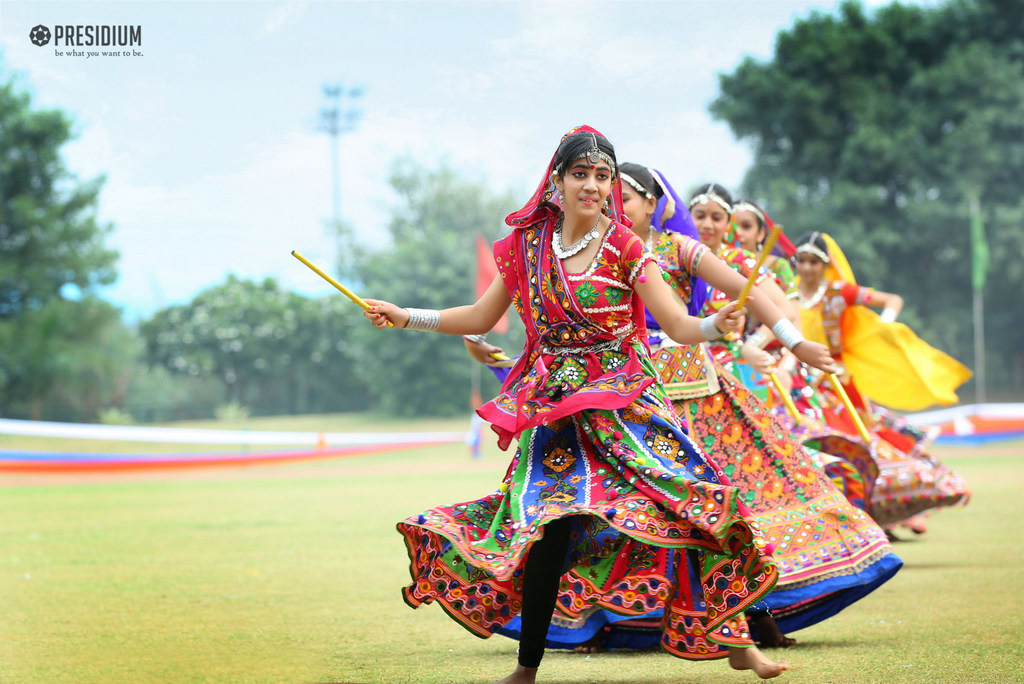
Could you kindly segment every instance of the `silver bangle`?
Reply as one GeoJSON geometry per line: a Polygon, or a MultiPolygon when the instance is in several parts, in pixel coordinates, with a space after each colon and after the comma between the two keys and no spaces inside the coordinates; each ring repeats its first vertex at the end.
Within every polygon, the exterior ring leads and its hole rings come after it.
{"type": "Polygon", "coordinates": [[[715,322],[715,316],[701,318],[700,327],[700,332],[704,339],[710,341],[722,337],[725,333],[719,330],[715,322]]]}
{"type": "Polygon", "coordinates": [[[895,322],[897,317],[897,313],[893,308],[885,307],[882,312],[880,316],[880,321],[884,323],[891,323],[895,322]]]}
{"type": "Polygon", "coordinates": [[[767,343],[767,337],[759,331],[755,331],[748,336],[744,341],[744,343],[752,344],[760,349],[764,349],[767,343]]]}
{"type": "Polygon", "coordinates": [[[412,308],[407,308],[406,310],[409,316],[405,329],[409,330],[426,331],[430,332],[438,330],[441,318],[439,310],[435,310],[412,308]]]}
{"type": "Polygon", "coordinates": [[[796,328],[790,320],[782,318],[772,326],[772,332],[781,343],[787,348],[791,350],[801,342],[805,341],[805,337],[796,328]]]}

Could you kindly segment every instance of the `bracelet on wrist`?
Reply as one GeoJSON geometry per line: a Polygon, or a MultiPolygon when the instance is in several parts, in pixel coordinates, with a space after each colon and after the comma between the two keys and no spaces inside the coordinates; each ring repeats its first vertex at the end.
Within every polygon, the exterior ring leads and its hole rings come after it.
{"type": "Polygon", "coordinates": [[[438,330],[440,323],[440,312],[436,310],[412,308],[405,308],[410,317],[404,329],[411,330],[426,331],[430,332],[438,330]]]}
{"type": "Polygon", "coordinates": [[[767,344],[767,337],[762,333],[757,330],[746,337],[744,341],[745,344],[751,344],[760,349],[764,349],[767,344]]]}
{"type": "Polygon", "coordinates": [[[701,319],[700,326],[700,332],[704,339],[709,341],[722,337],[725,333],[718,328],[715,322],[715,316],[710,316],[701,319]]]}
{"type": "Polygon", "coordinates": [[[882,312],[880,316],[880,321],[884,323],[891,323],[895,322],[898,314],[893,308],[885,307],[882,312]]]}
{"type": "Polygon", "coordinates": [[[792,350],[801,342],[805,341],[804,337],[788,319],[782,318],[772,326],[772,332],[781,343],[787,348],[792,350]]]}

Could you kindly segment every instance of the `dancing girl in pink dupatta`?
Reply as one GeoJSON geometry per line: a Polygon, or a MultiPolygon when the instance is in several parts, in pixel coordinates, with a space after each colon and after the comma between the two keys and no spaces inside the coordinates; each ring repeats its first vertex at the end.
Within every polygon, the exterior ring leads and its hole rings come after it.
{"type": "Polygon", "coordinates": [[[697,319],[677,305],[655,261],[624,220],[613,146],[596,130],[582,126],[563,137],[531,202],[506,218],[513,231],[493,247],[499,275],[476,304],[437,311],[408,309],[370,298],[367,316],[376,325],[464,335],[486,333],[511,303],[527,328],[526,348],[496,398],[477,411],[492,424],[501,446],[518,445],[502,483],[478,500],[432,508],[397,524],[409,550],[411,582],[402,592],[409,606],[435,602],[471,633],[487,638],[519,613],[523,621],[517,668],[500,682],[535,682],[553,610],[572,617],[599,608],[636,615],[663,608],[663,648],[688,660],[728,657],[734,669],[752,669],[762,679],[779,675],[789,665],[770,661],[754,647],[742,612],[772,589],[779,572],[752,517],[720,469],[681,429],[647,351],[644,304],[669,337],[692,344],[739,328],[743,312],[728,304],[712,318],[697,319]],[[657,546],[679,549],[671,566],[658,562],[657,546]]]}

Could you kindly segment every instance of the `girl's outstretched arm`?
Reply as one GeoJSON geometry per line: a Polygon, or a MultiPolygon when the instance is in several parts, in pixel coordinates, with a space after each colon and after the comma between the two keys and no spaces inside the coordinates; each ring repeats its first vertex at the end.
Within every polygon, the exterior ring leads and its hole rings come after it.
{"type": "MultiPolygon", "coordinates": [[[[436,312],[439,316],[439,321],[436,331],[452,335],[483,334],[491,330],[512,302],[501,277],[497,275],[486,291],[474,304],[449,308],[436,312]]],[[[370,310],[363,315],[379,328],[385,328],[389,320],[396,328],[405,328],[411,319],[409,310],[386,301],[366,298],[366,302],[370,305],[370,310]]]]}
{"type": "Polygon", "coordinates": [[[660,267],[652,262],[648,262],[634,284],[636,290],[644,304],[666,334],[680,344],[697,344],[713,337],[740,329],[746,309],[737,311],[735,302],[731,302],[724,307],[713,317],[716,330],[712,335],[706,335],[701,329],[701,319],[689,315],[669,286],[663,279],[660,267]]]}
{"type": "MultiPolygon", "coordinates": [[[[784,294],[775,282],[770,280],[754,287],[747,299],[747,305],[757,318],[766,328],[759,331],[765,343],[774,336],[771,330],[782,320],[787,319],[799,326],[799,310],[794,302],[786,299],[784,294]],[[780,301],[785,306],[796,310],[795,320],[787,309],[779,306],[780,301]]],[[[745,278],[712,254],[707,254],[702,258],[697,274],[716,288],[733,297],[738,297],[745,283],[745,278]]],[[[837,367],[826,346],[816,342],[802,340],[790,350],[802,362],[826,372],[836,372],[837,367]]],[[[746,350],[744,358],[762,372],[769,370],[768,354],[758,350],[746,350]]]]}
{"type": "Polygon", "coordinates": [[[872,307],[883,307],[883,311],[881,316],[883,322],[894,322],[903,308],[904,302],[901,296],[896,294],[873,290],[871,293],[868,305],[872,307]]]}

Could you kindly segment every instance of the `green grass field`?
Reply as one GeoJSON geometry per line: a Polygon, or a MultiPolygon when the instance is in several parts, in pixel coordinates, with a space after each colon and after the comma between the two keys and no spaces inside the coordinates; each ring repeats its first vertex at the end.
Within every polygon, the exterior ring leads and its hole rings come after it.
{"type": "MultiPolygon", "coordinates": [[[[408,580],[407,557],[394,523],[433,505],[470,499],[492,490],[505,470],[506,456],[489,443],[482,459],[473,462],[462,444],[276,466],[87,476],[0,475],[0,682],[242,682],[459,683],[486,682],[512,671],[516,643],[500,637],[480,641],[452,622],[436,605],[413,611],[402,602],[398,589],[408,580]]],[[[784,653],[794,668],[776,682],[1024,682],[1024,542],[1018,527],[1024,516],[1024,442],[975,449],[936,449],[935,454],[962,473],[975,493],[971,505],[932,516],[928,534],[895,545],[906,566],[891,582],[831,620],[798,633],[799,647],[784,653]]],[[[542,669],[542,681],[568,683],[751,682],[753,674],[732,672],[724,662],[689,663],[659,652],[577,655],[550,651],[542,669]]],[[[275,420],[252,428],[296,430],[390,429],[392,422],[324,418],[319,424],[275,420]]],[[[467,420],[402,424],[403,429],[462,430],[467,420]]],[[[84,445],[32,439],[33,448],[85,450],[84,445]]],[[[0,447],[25,446],[25,438],[3,438],[0,447]]],[[[135,445],[122,451],[158,450],[159,445],[135,445]]]]}

